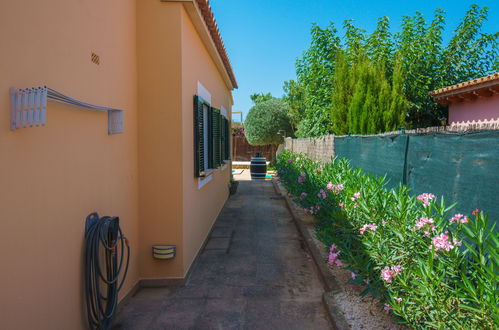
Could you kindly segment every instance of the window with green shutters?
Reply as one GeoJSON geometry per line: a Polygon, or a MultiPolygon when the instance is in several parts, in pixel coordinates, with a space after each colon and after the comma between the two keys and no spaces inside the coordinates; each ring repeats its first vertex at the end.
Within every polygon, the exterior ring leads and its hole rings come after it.
{"type": "Polygon", "coordinates": [[[227,160],[229,156],[228,150],[229,140],[229,132],[227,119],[221,115],[220,110],[212,107],[199,96],[194,96],[194,171],[195,177],[201,177],[205,176],[208,170],[217,168],[221,165],[223,160],[227,160]]]}

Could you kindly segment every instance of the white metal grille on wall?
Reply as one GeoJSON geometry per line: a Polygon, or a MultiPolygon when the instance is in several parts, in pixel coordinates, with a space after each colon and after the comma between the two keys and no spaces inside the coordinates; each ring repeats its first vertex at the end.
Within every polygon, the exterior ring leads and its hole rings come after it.
{"type": "Polygon", "coordinates": [[[20,89],[11,88],[10,93],[11,105],[10,103],[11,126],[12,130],[29,127],[46,125],[47,117],[47,100],[74,105],[96,111],[105,111],[108,115],[108,134],[112,134],[123,133],[124,129],[124,115],[123,110],[94,105],[71,98],[53,89],[44,86],[32,88],[20,89]]]}

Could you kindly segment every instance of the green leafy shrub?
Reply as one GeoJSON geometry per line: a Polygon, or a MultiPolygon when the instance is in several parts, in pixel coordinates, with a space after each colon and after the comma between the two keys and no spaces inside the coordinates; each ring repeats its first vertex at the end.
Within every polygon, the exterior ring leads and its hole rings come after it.
{"type": "Polygon", "coordinates": [[[330,248],[329,262],[352,271],[352,282],[366,287],[362,293],[381,297],[385,302],[385,310],[399,317],[399,321],[416,328],[457,329],[492,329],[498,326],[497,290],[498,286],[498,236],[494,229],[495,224],[482,212],[476,210],[469,216],[449,213],[454,205],[447,206],[443,197],[437,198],[431,194],[425,194],[415,197],[411,195],[408,188],[402,185],[392,190],[386,189],[386,179],[367,175],[359,169],[352,169],[346,159],[336,159],[324,165],[304,156],[285,151],[279,155],[277,166],[281,182],[300,205],[317,218],[316,236],[330,248]]]}
{"type": "Polygon", "coordinates": [[[254,145],[261,145],[278,144],[282,142],[282,135],[278,135],[279,131],[283,131],[287,136],[291,135],[291,128],[287,114],[289,110],[287,103],[279,99],[270,99],[270,100],[259,102],[251,108],[246,118],[244,126],[245,128],[245,135],[249,144],[254,145]]]}
{"type": "MultiPolygon", "coordinates": [[[[293,123],[298,137],[317,137],[333,133],[338,134],[362,132],[356,125],[351,128],[345,128],[347,110],[345,106],[352,96],[353,90],[348,84],[350,78],[345,73],[345,66],[349,67],[362,66],[365,57],[375,64],[378,77],[384,77],[392,88],[389,94],[387,88],[372,90],[364,97],[374,99],[374,108],[380,102],[392,103],[390,107],[386,105],[380,108],[389,109],[388,113],[375,114],[380,122],[375,125],[400,128],[399,115],[403,113],[406,124],[410,127],[423,127],[440,125],[440,119],[447,116],[447,109],[435,102],[429,92],[433,90],[490,74],[499,71],[499,33],[496,28],[489,32],[485,31],[485,23],[488,18],[489,8],[472,4],[453,32],[446,32],[445,12],[441,9],[437,8],[429,19],[420,12],[407,16],[403,16],[399,31],[392,31],[389,17],[380,17],[374,31],[369,33],[355,26],[352,20],[345,20],[343,24],[343,33],[339,34],[333,23],[323,28],[313,23],[310,33],[311,39],[310,45],[296,62],[296,81],[284,82],[285,98],[290,104],[293,123]],[[347,53],[342,63],[338,53],[347,53]],[[338,68],[344,72],[335,73],[338,68]],[[449,38],[443,38],[445,34],[449,34],[449,38]],[[338,90],[338,77],[341,84],[338,90]]],[[[354,109],[373,101],[359,99],[354,109]]],[[[369,86],[359,86],[359,91],[369,86]]],[[[367,80],[372,73],[362,78],[367,80]]],[[[359,93],[356,98],[363,98],[359,93]]],[[[362,119],[353,116],[354,120],[362,119]]]]}

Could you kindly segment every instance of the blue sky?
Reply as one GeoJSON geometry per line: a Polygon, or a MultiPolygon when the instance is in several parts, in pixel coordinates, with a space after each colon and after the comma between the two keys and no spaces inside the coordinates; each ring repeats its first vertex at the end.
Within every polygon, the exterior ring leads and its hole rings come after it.
{"type": "Polygon", "coordinates": [[[429,1],[425,0],[410,1],[324,0],[210,0],[211,4],[240,87],[233,92],[235,103],[232,111],[242,111],[246,114],[252,104],[249,95],[258,92],[270,92],[275,96],[282,96],[283,81],[295,78],[295,61],[308,46],[310,41],[309,33],[312,22],[316,22],[321,26],[325,26],[332,20],[339,29],[345,19],[354,19],[356,26],[371,33],[375,27],[377,18],[383,16],[390,17],[392,33],[398,31],[403,15],[411,15],[416,11],[421,11],[429,21],[435,8],[440,7],[446,12],[446,35],[449,36],[472,3],[489,7],[489,19],[484,28],[485,32],[495,32],[499,30],[499,1],[429,1]]]}

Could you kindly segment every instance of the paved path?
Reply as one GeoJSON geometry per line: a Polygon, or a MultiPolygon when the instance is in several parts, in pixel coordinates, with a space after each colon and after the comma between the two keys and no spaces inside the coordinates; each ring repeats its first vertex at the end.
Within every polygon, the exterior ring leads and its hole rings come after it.
{"type": "Polygon", "coordinates": [[[301,239],[283,200],[276,195],[271,182],[261,182],[241,181],[237,194],[229,199],[218,218],[210,239],[197,261],[185,286],[170,288],[152,288],[142,289],[123,308],[117,319],[115,329],[308,329],[330,329],[330,324],[321,301],[323,289],[312,260],[302,248],[301,239]]]}

